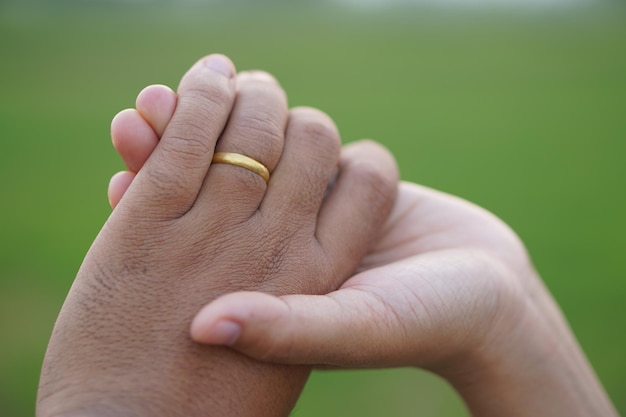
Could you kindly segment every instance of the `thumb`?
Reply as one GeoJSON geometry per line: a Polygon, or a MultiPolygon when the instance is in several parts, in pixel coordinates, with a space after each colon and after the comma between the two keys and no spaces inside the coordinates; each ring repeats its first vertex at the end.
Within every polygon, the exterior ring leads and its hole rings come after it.
{"type": "Polygon", "coordinates": [[[405,335],[397,318],[378,298],[360,290],[345,288],[326,295],[290,295],[279,297],[257,292],[241,292],[228,294],[217,299],[202,309],[193,320],[191,327],[191,337],[198,343],[230,346],[240,352],[259,360],[292,364],[329,365],[343,367],[364,367],[400,365],[397,347],[404,345],[405,335]]]}

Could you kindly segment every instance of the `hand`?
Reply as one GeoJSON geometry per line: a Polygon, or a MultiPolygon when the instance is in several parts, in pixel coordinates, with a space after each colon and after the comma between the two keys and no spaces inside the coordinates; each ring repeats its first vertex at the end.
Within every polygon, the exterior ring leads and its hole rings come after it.
{"type": "Polygon", "coordinates": [[[252,357],[272,362],[358,368],[416,366],[431,370],[446,378],[459,392],[475,416],[618,416],[603,390],[551,296],[534,270],[519,239],[506,225],[489,213],[461,199],[410,183],[401,183],[395,206],[378,243],[363,260],[360,272],[346,281],[338,290],[325,295],[288,295],[279,297],[257,292],[242,292],[225,295],[209,304],[195,317],[191,331],[193,339],[201,343],[228,345],[252,357]],[[237,340],[224,340],[213,330],[221,322],[235,323],[243,329],[237,340]]]}
{"type": "MultiPolygon", "coordinates": [[[[236,77],[232,62],[216,54],[197,62],[181,80],[177,101],[152,101],[160,95],[142,96],[140,109],[122,112],[114,121],[113,138],[118,146],[130,137],[156,146],[153,129],[163,131],[161,140],[145,160],[136,176],[123,174],[116,180],[133,180],[87,254],[56,323],[43,366],[37,408],[38,417],[83,416],[203,416],[208,415],[275,416],[288,415],[308,375],[309,368],[262,363],[223,348],[200,346],[188,337],[190,319],[205,302],[225,293],[245,289],[277,294],[329,292],[353,273],[389,214],[396,193],[397,175],[394,159],[380,146],[362,141],[340,157],[340,140],[333,121],[315,109],[301,108],[289,111],[283,90],[272,77],[262,72],[236,77]],[[269,180],[241,166],[211,162],[215,152],[238,152],[265,164],[271,173],[269,180]],[[174,112],[165,124],[149,124],[161,102],[174,112]],[[331,178],[336,177],[333,188],[326,190],[331,178]]],[[[223,336],[236,337],[236,328],[226,325],[217,329],[223,336]]]]}
{"type": "Polygon", "coordinates": [[[349,279],[336,291],[320,296],[291,295],[276,297],[261,293],[236,293],[226,295],[210,304],[196,317],[192,329],[193,338],[201,343],[226,344],[211,328],[224,320],[242,325],[241,337],[227,344],[250,356],[270,361],[351,367],[419,366],[444,374],[466,372],[472,357],[495,348],[493,344],[511,336],[511,329],[519,328],[528,313],[526,304],[541,287],[521,243],[510,229],[491,214],[463,200],[410,183],[401,183],[393,211],[379,240],[362,262],[358,273],[349,279]]]}
{"type": "MultiPolygon", "coordinates": [[[[278,297],[258,292],[240,292],[224,295],[206,306],[195,318],[191,330],[192,337],[200,343],[226,345],[257,359],[282,363],[340,367],[420,366],[440,374],[454,385],[477,416],[617,415],[586,361],[561,314],[533,267],[521,242],[507,226],[490,213],[461,199],[414,184],[401,183],[394,208],[378,241],[361,263],[360,270],[337,290],[324,295],[286,295],[278,297]],[[239,329],[237,338],[225,338],[215,329],[225,325],[239,329]]],[[[139,167],[152,149],[142,145],[141,157],[133,156],[118,144],[117,149],[130,167],[139,167]]],[[[113,205],[121,198],[128,184],[114,178],[108,192],[113,205]]],[[[168,116],[165,108],[154,117],[153,126],[168,116]]],[[[159,91],[159,86],[145,90],[175,99],[174,95],[159,91]]]]}

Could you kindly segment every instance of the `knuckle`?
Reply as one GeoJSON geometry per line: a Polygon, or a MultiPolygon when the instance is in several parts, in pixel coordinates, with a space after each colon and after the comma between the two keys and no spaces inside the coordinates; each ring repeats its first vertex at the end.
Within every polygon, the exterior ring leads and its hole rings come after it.
{"type": "Polygon", "coordinates": [[[204,87],[205,91],[201,97],[205,100],[212,106],[220,110],[224,110],[227,106],[229,110],[233,98],[233,94],[227,85],[221,84],[211,84],[204,87]]]}
{"type": "Polygon", "coordinates": [[[176,129],[175,133],[170,135],[162,141],[166,152],[172,155],[177,155],[184,160],[193,160],[199,156],[203,157],[213,151],[214,147],[214,142],[210,140],[211,134],[207,127],[193,123],[185,123],[180,129],[176,129]]]}
{"type": "Polygon", "coordinates": [[[215,104],[224,107],[223,110],[207,109],[205,101],[197,97],[192,97],[188,96],[183,99],[178,107],[175,115],[172,119],[164,136],[162,142],[167,151],[174,154],[180,154],[185,158],[199,155],[203,157],[213,151],[215,139],[218,133],[216,130],[221,128],[227,112],[226,105],[223,101],[215,104]]]}
{"type": "Polygon", "coordinates": [[[379,154],[384,153],[389,154],[389,151],[384,146],[377,142],[371,139],[362,139],[356,142],[356,143],[363,148],[368,148],[373,152],[375,152],[379,154]]]}
{"type": "Polygon", "coordinates": [[[238,131],[235,136],[248,138],[252,139],[255,147],[259,147],[255,154],[262,155],[274,155],[282,149],[283,137],[283,129],[279,121],[275,119],[272,115],[263,113],[256,113],[243,116],[237,126],[238,131]]]}
{"type": "Polygon", "coordinates": [[[272,83],[276,85],[280,85],[274,76],[267,72],[262,70],[249,70],[247,71],[243,71],[238,74],[238,80],[240,83],[255,82],[261,82],[272,83]]]}
{"type": "Polygon", "coordinates": [[[189,87],[185,90],[184,96],[181,93],[181,100],[188,100],[192,109],[201,110],[197,113],[212,114],[220,114],[229,111],[232,104],[232,93],[226,86],[218,84],[202,84],[189,87]]]}
{"type": "Polygon", "coordinates": [[[293,117],[305,119],[316,119],[325,120],[329,124],[334,126],[334,123],[330,117],[324,112],[318,109],[313,107],[303,106],[299,106],[292,109],[291,112],[293,117]]]}
{"type": "Polygon", "coordinates": [[[340,145],[340,141],[339,136],[334,126],[331,126],[327,123],[317,120],[309,121],[303,127],[304,132],[312,141],[321,145],[326,148],[338,149],[340,145]]]}
{"type": "Polygon", "coordinates": [[[151,218],[155,215],[150,215],[153,210],[156,213],[177,213],[183,206],[182,202],[186,200],[186,196],[192,193],[195,187],[194,180],[180,171],[170,170],[164,167],[156,166],[147,173],[146,180],[149,184],[150,188],[158,192],[151,193],[141,196],[145,203],[143,205],[148,208],[139,212],[132,211],[133,216],[137,216],[137,220],[141,220],[144,217],[151,218]]]}
{"type": "Polygon", "coordinates": [[[322,148],[327,149],[332,153],[337,153],[341,145],[341,140],[337,129],[334,123],[330,117],[324,113],[316,109],[307,107],[299,107],[292,110],[290,124],[293,131],[304,139],[322,148]]]}
{"type": "Polygon", "coordinates": [[[337,129],[333,120],[325,113],[320,110],[310,107],[297,107],[291,110],[291,115],[293,119],[306,125],[319,126],[320,132],[330,136],[338,136],[337,129]]]}
{"type": "Polygon", "coordinates": [[[352,168],[356,180],[364,186],[368,190],[371,197],[372,203],[377,203],[377,205],[385,205],[392,202],[395,197],[396,181],[391,178],[375,163],[368,161],[360,161],[354,163],[352,168]]]}
{"type": "Polygon", "coordinates": [[[225,80],[209,78],[208,81],[204,72],[192,72],[186,74],[181,84],[181,96],[196,96],[207,99],[221,101],[227,101],[234,97],[234,90],[229,82],[225,80]]]}

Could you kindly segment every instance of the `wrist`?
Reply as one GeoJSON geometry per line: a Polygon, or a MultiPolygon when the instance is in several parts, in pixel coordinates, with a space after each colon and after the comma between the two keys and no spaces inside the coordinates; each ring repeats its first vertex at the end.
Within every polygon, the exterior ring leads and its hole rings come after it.
{"type": "Polygon", "coordinates": [[[459,367],[456,372],[443,375],[462,397],[473,414],[485,417],[505,415],[510,416],[529,416],[538,417],[559,415],[578,416],[618,416],[601,386],[559,309],[538,276],[533,273],[526,291],[507,304],[510,311],[503,312],[504,319],[496,324],[489,337],[479,348],[467,353],[465,367],[459,367]]]}

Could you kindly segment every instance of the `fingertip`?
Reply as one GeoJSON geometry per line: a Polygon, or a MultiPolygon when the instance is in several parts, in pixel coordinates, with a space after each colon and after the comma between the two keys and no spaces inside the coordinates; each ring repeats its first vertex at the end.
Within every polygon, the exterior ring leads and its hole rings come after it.
{"type": "Polygon", "coordinates": [[[139,172],[159,142],[159,138],[153,129],[137,110],[133,109],[126,109],[117,114],[114,118],[111,125],[111,134],[113,145],[124,161],[129,170],[133,172],[139,172]]]}
{"type": "Polygon", "coordinates": [[[145,87],[138,95],[136,101],[136,106],[137,110],[141,115],[150,125],[158,136],[162,136],[175,110],[177,102],[177,95],[172,89],[164,85],[156,84],[145,87]]]}
{"type": "Polygon", "coordinates": [[[129,123],[133,123],[138,115],[135,109],[128,108],[120,111],[112,118],[110,128],[111,139],[114,146],[117,151],[120,135],[126,128],[129,123]]]}
{"type": "Polygon", "coordinates": [[[216,300],[202,308],[193,319],[190,328],[190,335],[193,340],[199,343],[206,344],[220,344],[219,341],[214,340],[211,336],[211,329],[219,320],[219,314],[216,315],[214,303],[218,300],[216,300]]]}
{"type": "Polygon", "coordinates": [[[165,85],[161,84],[153,84],[143,88],[137,96],[136,101],[136,108],[144,107],[156,101],[162,101],[167,103],[171,103],[171,99],[175,98],[176,94],[171,88],[165,85]]]}
{"type": "Polygon", "coordinates": [[[194,317],[190,329],[191,338],[195,341],[203,344],[233,346],[233,345],[246,346],[253,344],[259,334],[268,335],[271,331],[271,324],[276,323],[287,311],[286,305],[276,297],[267,294],[255,292],[239,292],[225,295],[208,304],[194,317]]]}
{"type": "Polygon", "coordinates": [[[118,205],[121,199],[129,187],[133,180],[135,176],[134,172],[127,171],[123,171],[117,173],[111,177],[109,184],[107,193],[110,206],[113,209],[118,205]]]}
{"type": "Polygon", "coordinates": [[[241,335],[242,329],[240,324],[230,320],[218,320],[211,323],[204,323],[196,324],[192,323],[191,332],[191,336],[193,340],[199,343],[211,345],[231,346],[235,344],[241,335]]]}
{"type": "Polygon", "coordinates": [[[263,293],[253,292],[240,292],[222,296],[203,308],[193,320],[190,331],[192,340],[202,344],[227,346],[243,354],[261,361],[288,364],[341,364],[343,359],[353,356],[354,339],[362,342],[363,330],[362,322],[350,314],[346,315],[337,300],[327,296],[289,295],[278,297],[263,293]]]}
{"type": "Polygon", "coordinates": [[[190,332],[192,339],[199,343],[217,345],[232,345],[239,337],[242,327],[241,323],[249,314],[250,304],[245,302],[246,293],[231,293],[217,299],[202,308],[194,318],[191,325],[190,332]]]}

